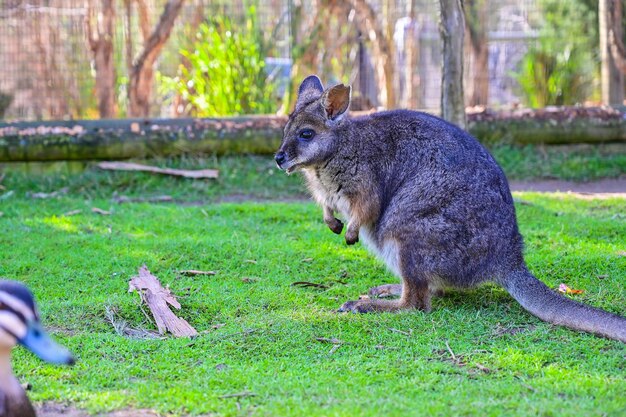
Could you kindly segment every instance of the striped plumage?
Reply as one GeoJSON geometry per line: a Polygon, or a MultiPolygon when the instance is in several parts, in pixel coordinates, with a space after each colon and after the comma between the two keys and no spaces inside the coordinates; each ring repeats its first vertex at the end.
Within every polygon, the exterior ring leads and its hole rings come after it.
{"type": "Polygon", "coordinates": [[[41,326],[38,313],[31,293],[23,284],[13,281],[0,281],[0,417],[35,417],[35,412],[22,387],[13,374],[11,366],[11,349],[20,343],[44,360],[53,363],[72,364],[74,360],[68,351],[51,340],[41,326]]]}

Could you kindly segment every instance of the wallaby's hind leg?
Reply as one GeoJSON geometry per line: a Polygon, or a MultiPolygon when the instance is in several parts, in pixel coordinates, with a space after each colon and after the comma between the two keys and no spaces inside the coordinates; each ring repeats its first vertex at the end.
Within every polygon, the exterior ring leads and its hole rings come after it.
{"type": "Polygon", "coordinates": [[[353,301],[349,301],[343,304],[338,311],[343,312],[368,313],[369,312],[390,312],[409,309],[417,309],[425,311],[430,311],[430,299],[431,295],[428,288],[428,284],[424,279],[417,282],[412,282],[401,286],[402,290],[400,298],[392,300],[374,299],[364,299],[353,301]]]}
{"type": "Polygon", "coordinates": [[[403,283],[401,286],[401,291],[400,298],[392,300],[372,299],[363,299],[344,303],[338,311],[341,312],[356,312],[361,313],[383,311],[395,311],[409,309],[418,309],[428,312],[431,308],[431,293],[429,289],[429,276],[421,271],[410,253],[405,253],[403,257],[401,253],[398,259],[399,268],[403,283]]]}
{"type": "MultiPolygon", "coordinates": [[[[379,286],[373,287],[369,289],[368,294],[370,297],[377,298],[400,297],[402,293],[402,284],[385,284],[379,286]]],[[[445,291],[442,289],[432,289],[431,287],[430,291],[432,297],[442,297],[445,295],[445,291]]]]}
{"type": "Polygon", "coordinates": [[[402,284],[386,284],[374,287],[372,287],[368,292],[368,296],[376,298],[399,297],[402,293],[402,284]]]}

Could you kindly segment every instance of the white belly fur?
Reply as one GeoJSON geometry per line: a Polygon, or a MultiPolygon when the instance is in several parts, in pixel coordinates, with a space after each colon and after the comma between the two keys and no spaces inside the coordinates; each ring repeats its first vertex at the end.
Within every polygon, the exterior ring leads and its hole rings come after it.
{"type": "Polygon", "coordinates": [[[368,226],[365,226],[360,228],[359,238],[360,240],[368,250],[376,255],[380,260],[384,262],[389,270],[398,277],[401,277],[399,265],[399,257],[397,243],[394,239],[385,240],[380,247],[375,242],[372,235],[372,232],[368,226]]]}

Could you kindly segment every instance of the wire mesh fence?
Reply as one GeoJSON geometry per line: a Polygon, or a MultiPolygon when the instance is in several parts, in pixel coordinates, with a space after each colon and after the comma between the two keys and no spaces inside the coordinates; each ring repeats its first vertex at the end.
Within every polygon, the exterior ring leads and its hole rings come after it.
{"type": "MultiPolygon", "coordinates": [[[[401,107],[435,110],[440,106],[441,44],[438,25],[438,1],[434,0],[189,0],[184,2],[170,35],[158,51],[153,74],[148,74],[149,104],[146,117],[172,117],[187,115],[239,114],[251,112],[288,112],[293,100],[293,83],[314,71],[327,83],[344,82],[353,84],[354,109],[401,107]],[[244,103],[247,94],[269,102],[267,106],[244,103]],[[255,81],[248,85],[247,76],[256,73],[255,81]],[[238,38],[237,33],[258,33],[238,38]],[[218,88],[217,93],[209,95],[207,90],[218,88]]],[[[158,26],[168,0],[0,0],[0,116],[8,120],[90,119],[102,116],[99,105],[104,59],[112,62],[112,117],[135,116],[129,107],[129,85],[135,65],[158,26]],[[111,42],[106,56],[98,57],[94,46],[96,41],[111,42]]],[[[515,105],[521,101],[519,77],[513,75],[538,37],[544,20],[537,0],[474,0],[465,4],[478,4],[474,25],[480,29],[467,34],[465,67],[468,104],[482,104],[496,107],[515,105]]]]}

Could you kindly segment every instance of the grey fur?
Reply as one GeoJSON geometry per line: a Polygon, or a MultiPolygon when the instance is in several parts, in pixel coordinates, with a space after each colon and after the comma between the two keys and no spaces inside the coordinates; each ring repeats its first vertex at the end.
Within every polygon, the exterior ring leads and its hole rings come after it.
{"type": "Polygon", "coordinates": [[[339,211],[348,222],[345,241],[350,245],[360,238],[376,254],[385,261],[390,270],[402,278],[402,292],[399,300],[367,299],[347,302],[339,310],[352,312],[391,311],[413,308],[429,311],[431,294],[446,287],[470,288],[489,281],[499,283],[529,312],[548,322],[626,342],[626,318],[570,300],[552,291],[529,272],[523,258],[523,241],[518,229],[513,201],[505,175],[491,155],[477,140],[461,129],[429,114],[403,110],[390,111],[354,118],[341,114],[328,118],[329,97],[336,101],[338,96],[350,94],[349,88],[336,86],[323,92],[310,76],[301,87],[296,109],[285,126],[283,141],[277,155],[279,166],[289,172],[302,171],[312,195],[324,209],[324,219],[333,232],[340,233],[343,225],[332,213],[339,211]],[[315,130],[315,136],[309,140],[299,137],[305,129],[315,130]]]}

